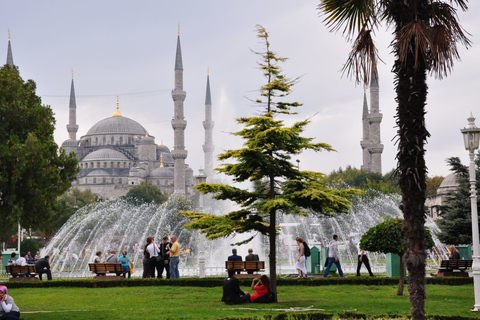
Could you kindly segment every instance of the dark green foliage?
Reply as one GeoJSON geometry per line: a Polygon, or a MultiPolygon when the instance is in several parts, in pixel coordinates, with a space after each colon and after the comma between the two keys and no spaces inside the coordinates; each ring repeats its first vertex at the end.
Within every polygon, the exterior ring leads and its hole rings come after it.
{"type": "Polygon", "coordinates": [[[359,313],[353,312],[340,312],[342,313],[338,313],[339,320],[340,319],[344,319],[348,320],[352,319],[367,319],[367,315],[359,313]]]}
{"type": "Polygon", "coordinates": [[[36,86],[34,81],[30,80],[24,82],[20,76],[17,68],[6,65],[0,69],[0,136],[3,140],[0,144],[0,222],[0,229],[6,230],[19,223],[26,229],[37,229],[50,220],[56,204],[57,197],[65,192],[76,178],[78,170],[76,155],[66,155],[64,151],[60,151],[53,138],[55,120],[52,111],[49,106],[42,105],[40,97],[35,94],[36,86]]]}
{"type": "Polygon", "coordinates": [[[164,194],[156,187],[149,183],[145,182],[141,182],[141,184],[137,186],[132,187],[125,196],[128,201],[134,204],[150,203],[153,202],[158,205],[163,203],[169,198],[164,194]]]}
{"type": "MultiPolygon", "coordinates": [[[[459,184],[456,190],[449,192],[448,204],[440,208],[440,215],[441,219],[437,220],[436,222],[441,231],[437,236],[441,242],[448,244],[472,244],[472,238],[471,209],[470,188],[468,167],[464,166],[457,157],[447,159],[450,169],[457,174],[457,183],[459,184]]],[[[476,185],[477,191],[480,190],[480,151],[476,156],[476,185]]],[[[480,213],[480,202],[477,202],[477,209],[480,213]]]]}
{"type": "Polygon", "coordinates": [[[345,170],[340,168],[331,172],[326,178],[326,182],[328,186],[336,189],[349,188],[356,188],[364,190],[376,190],[384,194],[393,193],[400,194],[400,189],[398,185],[398,179],[393,170],[383,176],[379,173],[371,172],[367,172],[361,169],[357,169],[350,166],[347,166],[345,170]]]}
{"type": "Polygon", "coordinates": [[[26,253],[31,252],[32,257],[37,253],[35,252],[39,251],[39,247],[36,241],[35,240],[30,238],[31,239],[26,239],[22,241],[20,246],[21,250],[21,251],[26,253]]]}
{"type": "Polygon", "coordinates": [[[308,313],[308,319],[311,320],[324,320],[333,319],[333,317],[334,315],[329,313],[313,312],[312,313],[308,313]]]}
{"type": "Polygon", "coordinates": [[[272,317],[272,320],[287,320],[288,318],[288,314],[286,313],[279,313],[281,314],[277,314],[272,317]]]}
{"type": "MultiPolygon", "coordinates": [[[[404,227],[404,223],[403,219],[397,218],[395,219],[389,219],[369,229],[362,237],[360,243],[361,250],[362,249],[373,252],[392,253],[402,256],[405,250],[403,229],[404,227]]],[[[435,244],[428,228],[425,228],[425,238],[426,248],[432,248],[435,244]]]]}

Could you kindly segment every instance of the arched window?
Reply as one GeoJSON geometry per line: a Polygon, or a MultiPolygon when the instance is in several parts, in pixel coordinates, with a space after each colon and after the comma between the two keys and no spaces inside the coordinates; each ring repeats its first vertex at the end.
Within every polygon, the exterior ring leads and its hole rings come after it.
{"type": "Polygon", "coordinates": [[[91,162],[90,167],[93,168],[94,168],[94,164],[95,163],[91,162]]]}
{"type": "Polygon", "coordinates": [[[104,162],[104,168],[107,168],[107,162],[104,162]]]}
{"type": "Polygon", "coordinates": [[[131,141],[131,137],[128,137],[128,144],[131,145],[132,144],[131,141]]]}
{"type": "Polygon", "coordinates": [[[96,178],[93,178],[93,182],[95,185],[96,181],[96,178]]]}
{"type": "Polygon", "coordinates": [[[98,145],[98,137],[96,137],[95,140],[95,145],[98,145]]]}
{"type": "Polygon", "coordinates": [[[113,168],[114,166],[114,162],[111,162],[110,167],[113,168]]]}
{"type": "Polygon", "coordinates": [[[100,166],[100,162],[97,162],[97,168],[98,168],[102,167],[100,166]]]}
{"type": "Polygon", "coordinates": [[[114,184],[114,178],[111,178],[111,183],[114,184]]]}
{"type": "Polygon", "coordinates": [[[123,165],[124,168],[128,167],[126,166],[126,162],[124,162],[123,165]]]}
{"type": "Polygon", "coordinates": [[[106,178],[104,177],[102,180],[104,185],[106,182],[106,178]]]}
{"type": "Polygon", "coordinates": [[[120,168],[120,162],[117,162],[117,168],[120,168]]]}
{"type": "Polygon", "coordinates": [[[119,178],[119,184],[122,184],[122,180],[123,179],[119,178]]]}
{"type": "Polygon", "coordinates": [[[123,137],[120,137],[119,140],[119,144],[122,145],[123,143],[123,137]]]}
{"type": "Polygon", "coordinates": [[[114,138],[112,135],[111,139],[111,143],[113,146],[114,142],[114,138]]]}
{"type": "Polygon", "coordinates": [[[106,145],[106,137],[103,137],[103,145],[106,145]]]}

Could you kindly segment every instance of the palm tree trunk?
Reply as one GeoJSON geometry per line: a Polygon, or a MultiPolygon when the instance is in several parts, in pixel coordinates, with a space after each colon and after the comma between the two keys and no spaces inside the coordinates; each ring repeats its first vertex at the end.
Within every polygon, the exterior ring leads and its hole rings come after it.
{"type": "Polygon", "coordinates": [[[405,272],[404,265],[404,260],[403,253],[398,255],[400,256],[399,274],[399,282],[398,289],[396,295],[399,296],[403,296],[404,289],[405,275],[404,277],[405,272]]]}
{"type": "Polygon", "coordinates": [[[425,106],[427,91],[425,68],[414,70],[413,65],[401,67],[397,60],[397,97],[398,101],[397,116],[399,143],[397,156],[400,187],[402,191],[402,207],[405,223],[405,252],[404,259],[408,272],[408,290],[410,294],[412,320],[423,320],[425,316],[424,305],[426,297],[425,286],[425,275],[426,253],[424,241],[425,207],[424,209],[426,185],[425,181],[427,172],[424,157],[424,145],[429,134],[425,126],[425,106]]]}

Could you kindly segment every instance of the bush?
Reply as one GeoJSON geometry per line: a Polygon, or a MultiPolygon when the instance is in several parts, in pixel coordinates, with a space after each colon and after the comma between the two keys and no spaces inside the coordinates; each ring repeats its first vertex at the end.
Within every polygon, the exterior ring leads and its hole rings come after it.
{"type": "Polygon", "coordinates": [[[35,256],[36,252],[39,251],[39,247],[36,241],[35,240],[30,238],[31,239],[26,239],[21,242],[20,247],[21,252],[26,252],[24,253],[31,252],[32,257],[33,256],[35,256]]]}

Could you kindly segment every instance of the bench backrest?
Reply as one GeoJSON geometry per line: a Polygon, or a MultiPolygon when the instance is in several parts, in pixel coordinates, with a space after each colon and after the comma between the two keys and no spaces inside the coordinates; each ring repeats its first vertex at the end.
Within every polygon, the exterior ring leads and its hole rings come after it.
{"type": "Polygon", "coordinates": [[[256,270],[265,269],[265,262],[263,261],[246,261],[245,264],[245,269],[248,270],[256,270]]]}
{"type": "Polygon", "coordinates": [[[226,269],[233,269],[236,271],[240,271],[245,269],[244,261],[227,261],[225,262],[226,266],[226,269]]]}
{"type": "Polygon", "coordinates": [[[34,265],[20,266],[15,266],[11,265],[9,266],[5,266],[6,270],[7,273],[12,274],[32,274],[36,273],[36,270],[34,265]]]}
{"type": "Polygon", "coordinates": [[[109,263],[89,263],[89,270],[93,272],[123,272],[123,268],[121,264],[109,263]]]}
{"type": "Polygon", "coordinates": [[[473,262],[473,260],[442,260],[441,265],[440,267],[446,269],[467,269],[471,267],[473,262]]]}

